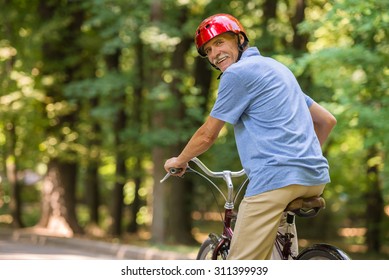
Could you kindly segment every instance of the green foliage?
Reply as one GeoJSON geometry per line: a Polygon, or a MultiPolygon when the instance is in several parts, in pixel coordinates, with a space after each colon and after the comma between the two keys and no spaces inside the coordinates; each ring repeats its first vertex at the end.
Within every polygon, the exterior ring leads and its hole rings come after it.
{"type": "MultiPolygon", "coordinates": [[[[361,196],[369,187],[366,171],[369,166],[378,166],[383,186],[382,193],[387,204],[389,197],[389,164],[388,160],[389,134],[389,81],[389,4],[388,0],[362,1],[353,0],[331,1],[306,1],[305,21],[299,25],[299,34],[309,36],[306,53],[293,47],[294,31],[291,23],[296,10],[296,1],[277,1],[275,17],[265,13],[264,0],[236,1],[183,0],[151,1],[120,0],[60,1],[51,7],[56,11],[51,18],[42,18],[36,15],[41,1],[1,1],[0,22],[0,163],[0,172],[5,173],[5,162],[16,155],[21,169],[40,170],[51,156],[56,155],[65,157],[69,154],[84,167],[92,159],[101,159],[99,172],[104,197],[110,197],[114,181],[115,151],[120,150],[128,160],[129,182],[133,182],[133,174],[142,173],[142,198],[151,196],[152,182],[149,178],[153,148],[158,147],[168,150],[182,146],[206,117],[215,97],[218,83],[216,70],[208,93],[201,93],[194,78],[196,52],[193,43],[183,55],[184,66],[178,70],[172,68],[177,49],[184,42],[192,42],[195,29],[206,16],[221,12],[231,13],[242,20],[252,46],[257,46],[264,55],[270,55],[287,65],[297,76],[306,92],[336,115],[338,124],[324,149],[331,166],[332,182],[327,189],[325,195],[329,203],[329,216],[337,225],[362,226],[365,201],[361,196]],[[54,51],[60,58],[48,61],[42,54],[48,42],[56,44],[54,51]],[[124,108],[127,126],[119,132],[115,130],[114,124],[124,108]],[[80,28],[72,31],[72,10],[82,14],[80,28]],[[152,6],[161,3],[161,19],[152,22],[152,6]],[[75,118],[75,125],[71,127],[66,122],[58,128],[58,119],[65,116],[75,118]],[[143,159],[141,172],[132,162],[141,155],[143,159]],[[108,60],[118,58],[120,69],[112,69],[108,60]],[[15,149],[11,147],[11,127],[16,130],[15,149]],[[59,39],[72,37],[77,32],[76,40],[65,42],[59,39]],[[160,126],[152,127],[154,119],[164,120],[160,126]],[[371,147],[379,152],[372,156],[367,154],[371,147]],[[116,135],[120,140],[120,148],[115,143],[116,135]],[[101,130],[94,130],[97,124],[101,130]]],[[[227,124],[216,143],[202,158],[213,170],[228,169],[237,170],[241,168],[234,141],[233,128],[227,124]]],[[[212,203],[208,192],[200,182],[196,191],[196,204],[205,209],[212,203]]],[[[126,204],[134,198],[134,186],[126,190],[126,204]]],[[[142,211],[140,220],[148,222],[146,207],[142,211]]],[[[87,215],[83,214],[83,224],[87,224],[87,215]]],[[[34,198],[36,193],[32,191],[27,196],[34,198]]],[[[0,203],[4,196],[0,189],[0,203]]]]}
{"type": "MultiPolygon", "coordinates": [[[[365,207],[360,207],[367,201],[366,194],[372,191],[371,180],[367,174],[368,169],[375,168],[378,172],[381,195],[387,205],[389,194],[389,185],[387,180],[389,127],[387,123],[388,115],[387,105],[389,101],[388,79],[389,45],[388,27],[389,17],[387,13],[389,6],[388,1],[362,1],[346,0],[342,1],[331,1],[325,5],[325,9],[319,17],[317,9],[312,11],[312,15],[317,14],[315,20],[305,22],[301,26],[301,30],[312,34],[312,40],[308,45],[311,52],[298,61],[304,69],[309,69],[316,88],[315,96],[324,98],[330,105],[338,120],[338,124],[332,136],[332,142],[327,152],[331,167],[332,183],[326,194],[336,199],[334,205],[338,210],[338,214],[345,218],[346,224],[363,227],[366,221],[365,207]]],[[[387,229],[382,228],[384,233],[387,229]]]]}

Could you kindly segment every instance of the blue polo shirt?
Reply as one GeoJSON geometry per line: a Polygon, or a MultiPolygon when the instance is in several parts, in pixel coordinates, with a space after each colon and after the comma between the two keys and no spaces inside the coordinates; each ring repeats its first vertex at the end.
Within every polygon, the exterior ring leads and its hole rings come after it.
{"type": "Polygon", "coordinates": [[[216,101],[210,115],[213,117],[232,124],[234,128],[236,143],[242,165],[250,180],[246,192],[246,196],[251,196],[290,185],[295,184],[310,186],[330,183],[328,162],[322,154],[321,146],[315,133],[309,109],[314,101],[303,93],[294,75],[287,67],[273,59],[261,55],[256,47],[251,47],[244,51],[240,60],[228,67],[221,77],[216,101]]]}

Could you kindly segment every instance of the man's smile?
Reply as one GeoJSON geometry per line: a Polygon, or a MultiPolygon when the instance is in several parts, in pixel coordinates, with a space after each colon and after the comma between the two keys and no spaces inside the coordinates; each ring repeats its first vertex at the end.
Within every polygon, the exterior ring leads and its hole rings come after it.
{"type": "Polygon", "coordinates": [[[214,60],[214,64],[217,65],[221,63],[227,59],[228,58],[230,57],[226,54],[224,54],[218,57],[214,60]]]}

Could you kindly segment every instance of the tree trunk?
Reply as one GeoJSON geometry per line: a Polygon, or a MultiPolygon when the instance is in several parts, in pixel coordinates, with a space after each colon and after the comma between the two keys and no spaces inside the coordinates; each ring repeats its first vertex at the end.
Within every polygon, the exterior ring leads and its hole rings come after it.
{"type": "Polygon", "coordinates": [[[10,204],[9,205],[12,218],[12,225],[17,228],[23,227],[24,225],[22,221],[21,212],[22,204],[21,197],[22,185],[17,176],[18,170],[18,158],[15,153],[16,141],[16,137],[15,124],[10,122],[7,125],[8,132],[8,136],[7,138],[9,146],[9,152],[8,159],[6,163],[7,173],[7,178],[10,184],[11,196],[10,204]]]}
{"type": "Polygon", "coordinates": [[[90,221],[92,224],[99,225],[99,214],[100,198],[98,173],[98,169],[99,165],[96,159],[92,158],[88,163],[86,170],[85,181],[85,190],[87,204],[89,209],[90,217],[90,221]]]}
{"type": "MultiPolygon", "coordinates": [[[[139,211],[142,205],[142,201],[140,197],[139,192],[142,180],[142,177],[139,175],[135,175],[133,178],[135,187],[134,190],[134,199],[131,205],[130,206],[130,220],[128,228],[128,232],[133,233],[138,232],[137,214],[139,211]]],[[[136,162],[135,169],[136,169],[140,171],[142,169],[141,162],[138,158],[137,164],[136,162]]]]}
{"type": "Polygon", "coordinates": [[[297,0],[296,3],[295,13],[293,17],[291,19],[292,26],[294,31],[293,38],[293,48],[296,50],[305,51],[308,40],[308,36],[299,34],[298,29],[298,25],[304,21],[305,19],[305,11],[306,5],[305,0],[297,0]]]}
{"type": "MultiPolygon", "coordinates": [[[[17,123],[12,119],[7,123],[5,123],[5,130],[7,131],[6,142],[5,161],[6,175],[10,185],[11,199],[9,205],[12,218],[12,225],[18,228],[24,226],[22,219],[22,201],[21,199],[22,185],[18,179],[17,175],[19,170],[18,161],[18,157],[16,154],[17,137],[16,128],[17,123]]],[[[4,68],[0,70],[0,72],[3,72],[0,78],[2,82],[2,85],[5,90],[10,92],[14,90],[11,85],[13,81],[9,78],[14,70],[14,66],[16,61],[16,56],[13,56],[4,62],[4,68]]],[[[11,22],[5,21],[2,27],[3,33],[8,40],[14,41],[15,34],[14,34],[11,22]]],[[[10,5],[9,1],[5,1],[5,5],[10,5]]],[[[1,197],[1,187],[0,189],[0,199],[1,197]]],[[[2,204],[0,200],[0,209],[2,204]]]]}
{"type": "MultiPolygon", "coordinates": [[[[161,243],[165,241],[167,232],[166,231],[166,224],[167,212],[166,208],[167,202],[167,198],[166,185],[159,183],[160,180],[165,174],[163,167],[167,154],[165,149],[160,146],[154,146],[152,152],[152,161],[154,165],[153,174],[154,181],[152,203],[152,213],[153,211],[152,219],[151,232],[153,241],[161,243]]],[[[153,0],[151,7],[151,13],[150,20],[152,24],[158,25],[162,18],[162,4],[161,0],[153,0]]],[[[151,123],[151,129],[165,127],[165,117],[164,113],[158,110],[152,110],[151,123]]],[[[162,70],[159,65],[150,71],[150,87],[157,87],[161,82],[161,76],[162,70]]],[[[161,53],[150,50],[150,57],[152,61],[161,61],[161,53]]]]}
{"type": "MultiPolygon", "coordinates": [[[[179,180],[171,180],[167,186],[169,191],[168,226],[168,231],[169,241],[175,243],[180,243],[189,244],[195,242],[191,234],[191,200],[193,192],[189,180],[177,179],[179,180]]],[[[173,80],[171,84],[171,89],[175,99],[178,103],[177,109],[170,113],[172,118],[179,120],[186,118],[186,107],[183,102],[184,94],[179,91],[183,82],[180,74],[178,74],[173,80]]],[[[173,55],[172,64],[172,68],[177,73],[182,73],[185,69],[185,56],[190,47],[193,42],[192,38],[188,39],[183,39],[181,43],[177,45],[176,50],[173,55]]],[[[177,154],[183,149],[186,141],[172,147],[173,153],[171,154],[177,154]]],[[[186,20],[186,16],[183,16],[181,24],[184,24],[186,20]]],[[[182,12],[181,15],[186,15],[186,12],[182,12]]]]}
{"type": "MultiPolygon", "coordinates": [[[[211,95],[210,90],[213,75],[212,74],[213,71],[207,59],[202,58],[199,56],[196,57],[195,67],[195,71],[194,75],[195,81],[195,87],[200,89],[200,96],[205,100],[203,104],[203,112],[206,113],[207,106],[209,103],[209,99],[211,95]]],[[[200,122],[199,125],[201,124],[200,122]]]]}
{"type": "MultiPolygon", "coordinates": [[[[88,142],[89,152],[88,161],[86,170],[85,181],[86,199],[89,210],[90,216],[90,223],[98,226],[100,219],[99,215],[100,197],[100,193],[99,174],[98,169],[100,164],[101,130],[100,124],[94,120],[90,120],[93,122],[92,126],[92,130],[91,134],[94,135],[90,138],[88,138],[88,142]]],[[[93,98],[90,102],[92,108],[96,108],[98,105],[98,98],[93,98]]]]}
{"type": "MultiPolygon", "coordinates": [[[[381,244],[381,227],[383,216],[384,201],[382,195],[382,182],[380,181],[379,166],[376,164],[370,164],[367,169],[368,189],[365,195],[366,199],[366,213],[365,215],[367,227],[366,238],[366,243],[368,247],[368,251],[379,253],[380,252],[381,244]]],[[[378,154],[378,150],[374,147],[369,150],[368,164],[369,163],[369,159],[373,158],[378,154]]]]}
{"type": "Polygon", "coordinates": [[[55,159],[51,159],[48,165],[48,170],[43,182],[42,212],[40,221],[38,225],[56,233],[66,236],[73,236],[73,232],[80,234],[84,232],[77,222],[75,210],[75,195],[76,177],[78,166],[74,163],[68,163],[55,159]]]}
{"type": "MultiPolygon", "coordinates": [[[[133,115],[131,119],[133,120],[131,127],[136,130],[136,135],[142,135],[142,120],[143,104],[144,102],[142,93],[146,83],[145,79],[144,70],[144,66],[145,62],[143,58],[144,54],[144,46],[142,40],[138,36],[135,46],[137,73],[136,71],[137,82],[134,87],[134,96],[133,100],[132,109],[133,115]]],[[[137,218],[137,214],[142,206],[142,201],[139,194],[139,189],[140,191],[143,176],[142,167],[143,153],[139,143],[138,139],[133,139],[133,145],[134,147],[133,152],[133,156],[136,157],[136,162],[134,167],[132,171],[132,177],[134,181],[135,188],[134,189],[134,199],[132,203],[129,208],[130,214],[130,219],[128,227],[128,232],[133,233],[137,232],[138,228],[137,218]]],[[[140,35],[140,30],[136,33],[140,35]]]]}
{"type": "Polygon", "coordinates": [[[275,40],[275,38],[271,32],[269,32],[268,28],[271,21],[272,20],[276,18],[276,12],[277,8],[278,0],[266,0],[263,4],[263,27],[262,25],[263,34],[261,38],[261,51],[268,54],[274,52],[275,40]]]}
{"type": "MultiPolygon", "coordinates": [[[[75,195],[78,169],[78,165],[76,161],[76,156],[73,150],[69,148],[70,144],[65,141],[66,136],[63,132],[64,127],[74,131],[78,111],[74,110],[68,112],[54,115],[50,117],[52,126],[48,130],[48,136],[57,140],[55,145],[50,148],[56,151],[55,154],[51,154],[48,164],[47,173],[44,179],[42,194],[42,215],[38,225],[68,236],[78,233],[84,233],[77,221],[76,210],[76,199],[75,195]],[[62,145],[67,148],[58,148],[62,145]]],[[[64,77],[61,79],[55,80],[53,84],[44,87],[48,100],[54,104],[58,102],[67,103],[62,91],[63,86],[82,77],[78,76],[80,66],[84,65],[82,60],[70,60],[77,57],[80,51],[79,46],[75,43],[69,45],[69,42],[76,42],[81,33],[81,27],[84,17],[83,11],[79,6],[71,5],[71,2],[62,2],[58,4],[43,0],[39,2],[38,13],[44,19],[50,19],[55,15],[60,15],[62,11],[66,10],[68,14],[69,23],[66,29],[60,30],[54,39],[49,33],[42,40],[42,67],[41,71],[42,77],[48,76],[55,77],[64,77]]]]}
{"type": "Polygon", "coordinates": [[[125,129],[126,125],[126,117],[123,107],[118,114],[117,119],[115,122],[115,141],[117,149],[116,156],[116,162],[115,183],[113,193],[112,218],[113,223],[112,226],[112,234],[116,236],[120,236],[122,232],[123,209],[124,207],[124,195],[123,191],[126,180],[126,167],[125,162],[126,158],[122,148],[123,144],[120,138],[120,133],[125,129]]]}
{"type": "MultiPolygon", "coordinates": [[[[124,196],[123,191],[127,176],[125,163],[126,159],[126,154],[124,148],[124,144],[121,138],[121,133],[126,129],[127,117],[125,111],[126,97],[124,88],[111,94],[116,97],[114,100],[115,104],[120,104],[119,108],[114,120],[115,145],[116,149],[115,154],[116,160],[115,183],[113,193],[112,216],[112,226],[111,231],[113,235],[120,236],[122,232],[122,226],[124,202],[124,196]]],[[[112,72],[119,72],[120,66],[120,51],[118,48],[114,54],[106,57],[107,68],[112,72]]]]}
{"type": "MultiPolygon", "coordinates": [[[[159,180],[165,176],[165,172],[163,168],[164,160],[166,157],[166,153],[164,149],[158,147],[154,147],[152,153],[152,160],[155,166],[153,172],[154,182],[152,202],[153,210],[153,216],[151,230],[152,235],[152,239],[154,242],[161,243],[165,242],[167,233],[166,232],[166,225],[167,213],[166,209],[167,199],[168,193],[165,184],[160,183],[159,180]]],[[[157,122],[154,118],[154,124],[157,122]]]]}

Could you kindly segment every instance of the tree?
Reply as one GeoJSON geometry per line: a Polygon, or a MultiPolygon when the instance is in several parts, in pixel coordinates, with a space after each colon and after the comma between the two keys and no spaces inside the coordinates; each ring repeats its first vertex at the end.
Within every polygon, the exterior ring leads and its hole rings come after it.
{"type": "MultiPolygon", "coordinates": [[[[37,22],[30,16],[24,16],[29,9],[22,2],[5,0],[1,3],[1,22],[0,61],[2,61],[0,69],[0,113],[1,117],[0,130],[2,148],[0,153],[1,161],[0,171],[5,175],[2,183],[4,199],[10,193],[10,201],[9,206],[12,217],[12,222],[15,227],[22,227],[26,225],[26,221],[22,218],[24,183],[24,177],[25,169],[36,170],[30,165],[41,156],[37,148],[42,135],[42,127],[46,123],[39,118],[42,106],[41,94],[34,89],[34,79],[37,73],[30,56],[36,55],[36,49],[28,44],[32,41],[29,34],[34,28],[37,22]]],[[[31,2],[31,7],[35,7],[36,2],[31,2]]]]}
{"type": "MultiPolygon", "coordinates": [[[[153,214],[151,230],[154,241],[163,243],[166,239],[166,220],[167,216],[166,209],[167,202],[166,202],[168,194],[163,184],[159,183],[158,178],[162,178],[164,175],[164,171],[161,167],[163,166],[166,151],[159,145],[152,148],[152,161],[154,165],[153,174],[155,181],[153,189],[153,199],[152,208],[153,214]]],[[[150,80],[151,86],[155,88],[150,93],[155,99],[155,101],[158,101],[158,96],[163,94],[161,91],[165,89],[161,87],[161,73],[163,69],[158,67],[155,63],[149,66],[151,75],[150,80]]],[[[158,103],[155,103],[153,107],[151,118],[151,129],[160,129],[166,126],[165,122],[166,116],[158,107],[158,103]]],[[[154,26],[158,26],[162,19],[162,2],[159,0],[154,0],[151,5],[150,10],[150,21],[154,26]]],[[[153,49],[149,49],[150,55],[152,61],[162,61],[162,54],[155,48],[153,49]]]]}
{"type": "Polygon", "coordinates": [[[72,148],[72,142],[68,142],[68,135],[74,132],[77,119],[77,103],[72,106],[65,98],[63,92],[63,86],[72,81],[80,78],[83,63],[82,58],[76,58],[79,53],[79,45],[75,44],[66,48],[62,47],[69,42],[76,42],[81,32],[81,28],[84,18],[84,12],[79,6],[70,4],[54,5],[46,1],[39,1],[39,16],[45,19],[51,20],[59,14],[64,13],[56,22],[59,26],[47,32],[43,28],[42,49],[43,64],[41,71],[43,77],[54,79],[53,83],[48,84],[43,88],[50,103],[46,106],[48,117],[51,121],[48,131],[48,139],[47,143],[50,156],[48,164],[48,170],[43,183],[42,214],[39,225],[55,230],[65,230],[66,234],[83,233],[82,229],[78,223],[75,208],[75,196],[78,166],[75,152],[72,148]],[[64,57],[70,58],[63,63],[64,57]],[[49,32],[54,32],[55,36],[49,32]],[[73,60],[70,59],[73,54],[73,60]]]}
{"type": "MultiPolygon", "coordinates": [[[[349,199],[357,200],[357,203],[365,203],[365,214],[357,213],[367,228],[366,243],[370,251],[380,252],[382,233],[384,197],[383,172],[387,153],[386,142],[389,132],[387,124],[383,120],[387,114],[384,109],[388,101],[388,91],[386,85],[387,75],[386,70],[389,56],[384,49],[388,47],[387,19],[384,12],[388,7],[387,1],[367,1],[363,2],[347,1],[338,2],[336,1],[331,4],[331,9],[317,22],[306,23],[305,27],[310,26],[312,34],[321,34],[320,38],[316,36],[311,44],[313,52],[308,58],[311,71],[315,84],[322,86],[321,92],[329,91],[334,93],[332,100],[338,103],[338,123],[341,127],[340,133],[349,133],[351,139],[355,140],[355,135],[360,136],[356,139],[361,141],[359,156],[362,160],[361,165],[363,172],[357,174],[351,170],[347,171],[353,174],[348,191],[352,193],[358,193],[357,198],[351,194],[349,199]]],[[[347,143],[340,143],[342,152],[350,150],[347,143]]]]}

